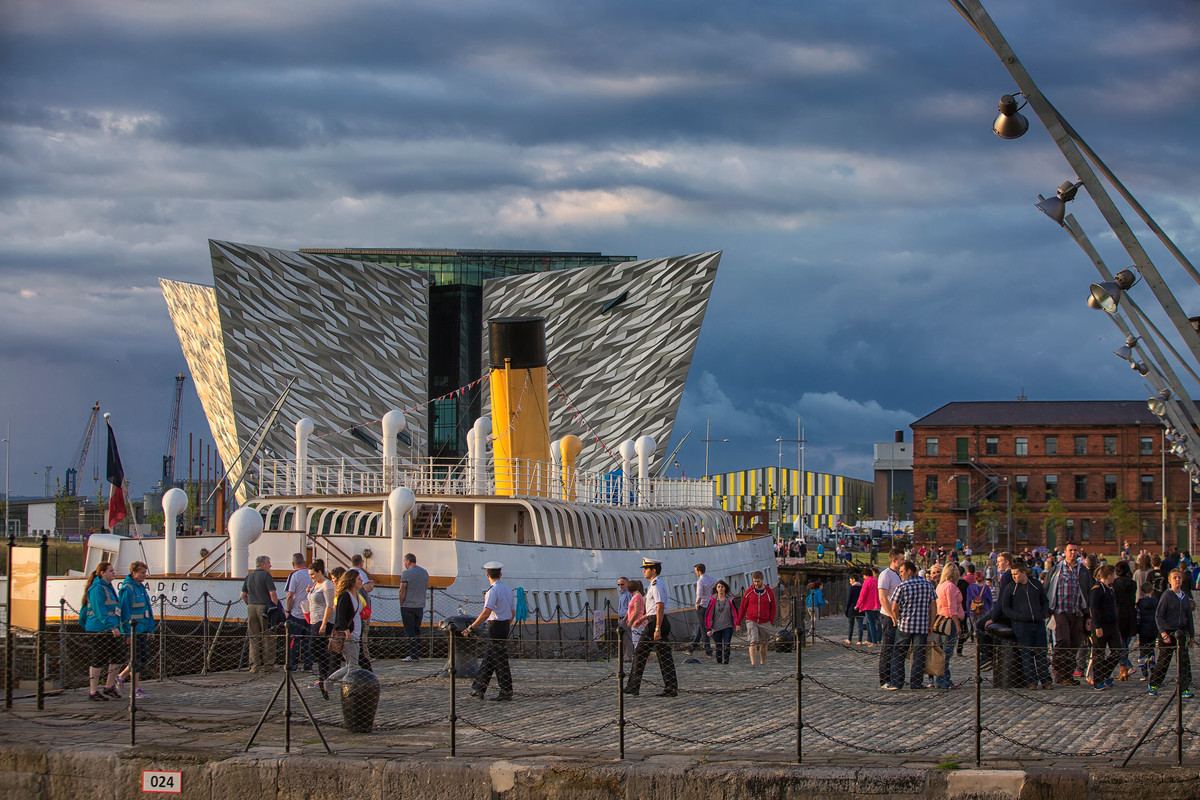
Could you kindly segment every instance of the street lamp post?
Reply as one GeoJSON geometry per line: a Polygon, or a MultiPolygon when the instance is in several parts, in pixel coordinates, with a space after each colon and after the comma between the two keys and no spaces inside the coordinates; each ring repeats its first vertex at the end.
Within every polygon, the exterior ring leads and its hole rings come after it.
{"type": "Polygon", "coordinates": [[[777,501],[779,509],[779,535],[782,536],[782,532],[784,521],[784,515],[782,501],[782,444],[786,442],[791,443],[800,443],[803,439],[790,440],[779,436],[776,440],[779,445],[779,452],[776,483],[781,488],[777,494],[777,501]]]}
{"type": "Polygon", "coordinates": [[[716,439],[712,439],[710,429],[710,420],[706,419],[706,436],[704,440],[705,446],[705,478],[710,477],[709,468],[709,446],[711,442],[726,443],[732,441],[728,438],[716,439]]]}
{"type": "Polygon", "coordinates": [[[7,423],[6,436],[3,441],[6,447],[5,480],[5,522],[4,535],[8,537],[10,525],[10,501],[9,482],[10,466],[11,444],[11,422],[7,423]]]}

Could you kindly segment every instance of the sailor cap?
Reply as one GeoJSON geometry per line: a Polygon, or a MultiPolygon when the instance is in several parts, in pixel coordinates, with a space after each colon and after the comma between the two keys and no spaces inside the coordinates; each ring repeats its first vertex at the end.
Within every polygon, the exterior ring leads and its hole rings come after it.
{"type": "Polygon", "coordinates": [[[661,567],[663,563],[659,560],[647,558],[643,558],[642,565],[643,568],[650,567],[661,567]]]}
{"type": "Polygon", "coordinates": [[[483,565],[483,569],[487,570],[496,569],[503,569],[503,564],[497,561],[489,561],[483,565]]]}

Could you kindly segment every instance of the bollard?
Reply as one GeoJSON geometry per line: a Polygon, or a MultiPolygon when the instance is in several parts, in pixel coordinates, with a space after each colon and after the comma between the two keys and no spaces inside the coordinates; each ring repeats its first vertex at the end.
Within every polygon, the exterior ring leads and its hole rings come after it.
{"type": "Polygon", "coordinates": [[[378,678],[371,671],[354,669],[347,672],[342,681],[341,694],[343,718],[347,730],[356,733],[370,733],[373,728],[375,715],[378,707],[381,690],[378,678]]]}

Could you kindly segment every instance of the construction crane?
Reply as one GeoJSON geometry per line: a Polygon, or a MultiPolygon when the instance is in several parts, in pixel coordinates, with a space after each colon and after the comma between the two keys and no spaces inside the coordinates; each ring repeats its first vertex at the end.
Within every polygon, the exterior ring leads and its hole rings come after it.
{"type": "MultiPolygon", "coordinates": [[[[65,486],[67,497],[78,497],[78,477],[84,470],[95,430],[101,404],[97,401],[93,406],[86,430],[80,441],[70,467],[65,471],[65,486]]],[[[94,467],[94,480],[99,482],[99,459],[97,458],[94,467]]]]}
{"type": "Polygon", "coordinates": [[[174,487],[175,464],[178,436],[182,392],[186,376],[180,372],[175,378],[175,389],[170,423],[164,452],[161,483],[163,492],[174,487]]]}

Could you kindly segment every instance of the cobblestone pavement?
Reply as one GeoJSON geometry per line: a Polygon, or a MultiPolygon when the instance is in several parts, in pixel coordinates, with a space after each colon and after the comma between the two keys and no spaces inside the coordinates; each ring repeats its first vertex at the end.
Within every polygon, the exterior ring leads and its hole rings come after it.
{"type": "MultiPolygon", "coordinates": [[[[950,663],[955,679],[966,685],[946,691],[880,691],[877,678],[877,648],[842,644],[845,620],[836,618],[818,622],[818,642],[803,649],[803,756],[806,763],[935,764],[948,758],[970,763],[974,757],[973,645],[950,663]]],[[[698,652],[699,663],[686,663],[683,650],[675,652],[681,691],[679,698],[656,698],[662,686],[656,662],[648,662],[641,696],[625,696],[625,747],[628,758],[675,753],[701,759],[738,757],[793,763],[796,757],[797,652],[769,653],[766,666],[751,667],[745,649],[736,642],[730,665],[720,665],[698,652]]],[[[616,660],[513,659],[514,703],[471,699],[468,681],[458,681],[456,747],[464,755],[514,756],[552,753],[616,758],[618,751],[618,681],[616,660]]],[[[1037,692],[996,689],[986,683],[981,693],[982,766],[1120,762],[1152,719],[1173,695],[1173,682],[1157,698],[1146,696],[1146,683],[1132,681],[1098,693],[1086,684],[1037,692]]],[[[296,672],[296,684],[333,749],[340,754],[450,753],[450,689],[440,661],[426,659],[418,662],[380,661],[374,667],[383,689],[374,732],[360,735],[343,728],[336,687],[324,701],[309,674],[296,672]]],[[[138,703],[137,744],[165,743],[231,750],[243,748],[282,678],[282,672],[258,676],[239,671],[145,682],[150,698],[138,703]]],[[[119,743],[130,740],[127,703],[88,701],[86,689],[73,689],[46,698],[46,711],[36,712],[33,700],[22,696],[0,719],[0,741],[61,743],[73,739],[119,743]]],[[[1132,763],[1173,763],[1175,754],[1175,709],[1169,709],[1132,763]]],[[[321,744],[293,692],[291,736],[292,751],[320,754],[321,744]]],[[[1184,759],[1200,759],[1199,700],[1184,700],[1184,759]]],[[[255,742],[267,748],[284,745],[282,695],[255,742]]]]}

